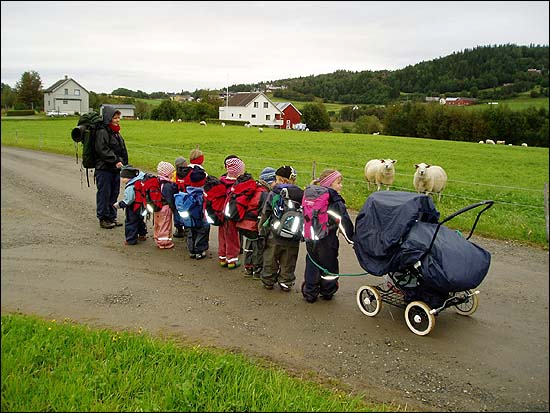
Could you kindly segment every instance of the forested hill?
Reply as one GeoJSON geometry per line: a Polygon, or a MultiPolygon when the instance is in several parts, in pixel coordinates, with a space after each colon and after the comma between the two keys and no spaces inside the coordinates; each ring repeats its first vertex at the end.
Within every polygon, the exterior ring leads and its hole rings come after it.
{"type": "MultiPolygon", "coordinates": [[[[549,45],[531,45],[527,46],[507,45],[479,46],[429,61],[423,62],[394,71],[362,71],[358,72],[341,70],[329,74],[278,80],[270,83],[287,88],[274,91],[274,96],[295,100],[311,101],[316,97],[331,102],[373,104],[385,104],[398,98],[403,93],[410,93],[422,96],[457,96],[487,99],[502,99],[537,88],[542,95],[548,96],[549,45]]],[[[247,85],[239,85],[228,88],[233,91],[241,90],[247,85]]],[[[265,84],[249,85],[251,89],[265,84]]]]}

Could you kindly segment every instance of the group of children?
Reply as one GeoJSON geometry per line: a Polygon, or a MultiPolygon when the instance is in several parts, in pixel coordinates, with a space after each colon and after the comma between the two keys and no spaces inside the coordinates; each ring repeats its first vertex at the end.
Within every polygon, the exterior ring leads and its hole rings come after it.
{"type": "MultiPolygon", "coordinates": [[[[322,238],[284,235],[274,229],[273,221],[278,217],[276,202],[280,198],[300,210],[304,197],[304,190],[296,184],[297,173],[292,166],[284,165],[278,168],[267,167],[262,170],[257,180],[247,173],[244,161],[235,155],[228,155],[224,161],[225,173],[218,178],[209,176],[203,168],[204,155],[198,148],[190,152],[189,164],[183,156],[175,159],[175,166],[165,160],[157,164],[157,174],[162,201],[162,206],[153,211],[153,238],[158,248],[167,249],[174,247],[173,238],[185,238],[189,255],[192,259],[204,259],[208,254],[211,224],[218,226],[218,260],[221,267],[235,269],[242,265],[239,256],[244,255],[244,276],[261,280],[263,287],[271,291],[278,284],[281,291],[290,292],[296,281],[295,269],[301,242],[305,241],[307,253],[305,271],[301,291],[306,301],[312,303],[320,296],[329,301],[338,289],[338,277],[323,277],[323,268],[334,274],[338,274],[339,231],[352,240],[354,228],[341,195],[343,177],[339,171],[330,169],[324,171],[310,184],[319,186],[326,193],[330,218],[325,226],[325,233],[322,238]],[[187,197],[198,202],[200,211],[198,217],[191,221],[192,212],[182,207],[187,197]]],[[[124,187],[124,198],[113,206],[125,210],[125,244],[134,245],[147,239],[146,211],[136,199],[142,199],[137,183],[145,179],[145,173],[130,165],[121,168],[121,180],[124,187]]]]}

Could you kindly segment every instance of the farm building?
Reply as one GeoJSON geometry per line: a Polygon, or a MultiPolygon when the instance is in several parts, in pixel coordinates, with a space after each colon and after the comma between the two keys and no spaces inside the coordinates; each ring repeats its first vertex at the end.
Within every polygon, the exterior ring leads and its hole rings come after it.
{"type": "Polygon", "coordinates": [[[441,99],[443,102],[440,101],[441,104],[457,106],[466,106],[475,104],[476,100],[476,99],[471,98],[456,97],[452,98],[449,98],[441,99]]]}
{"type": "Polygon", "coordinates": [[[281,127],[283,124],[283,113],[263,92],[239,92],[227,98],[225,106],[219,106],[219,120],[234,120],[247,122],[254,126],[260,126],[281,127]]]}
{"type": "Polygon", "coordinates": [[[100,107],[100,115],[104,114],[103,113],[103,107],[107,105],[108,106],[112,106],[119,110],[123,119],[134,119],[135,115],[135,105],[131,104],[102,104],[100,107]]]}
{"type": "Polygon", "coordinates": [[[301,123],[301,113],[292,103],[288,102],[278,102],[276,105],[279,110],[283,113],[282,119],[283,123],[279,128],[286,129],[293,129],[295,125],[301,123]]]}
{"type": "Polygon", "coordinates": [[[58,81],[43,91],[44,95],[44,112],[53,111],[65,112],[69,114],[84,113],[90,111],[89,104],[89,92],[77,82],[73,79],[65,75],[64,79],[58,81]]]}

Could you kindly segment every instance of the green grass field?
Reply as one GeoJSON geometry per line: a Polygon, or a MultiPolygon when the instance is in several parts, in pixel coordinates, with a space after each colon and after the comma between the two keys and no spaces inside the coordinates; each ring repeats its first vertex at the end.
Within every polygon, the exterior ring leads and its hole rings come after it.
{"type": "Polygon", "coordinates": [[[217,412],[248,411],[264,412],[293,411],[353,412],[364,411],[399,411],[399,406],[367,403],[361,395],[353,395],[342,390],[334,383],[330,386],[317,384],[313,375],[305,377],[293,376],[268,362],[212,349],[182,344],[170,339],[153,339],[139,330],[135,332],[122,332],[106,330],[96,330],[64,320],[44,320],[36,317],[11,314],[1,316],[2,411],[40,412],[55,411],[63,412],[96,411],[128,412],[133,411],[217,412]]]}
{"type": "MultiPolygon", "coordinates": [[[[547,248],[544,200],[544,187],[548,183],[549,163],[549,148],[509,146],[385,136],[323,132],[301,132],[265,128],[262,134],[255,128],[215,125],[201,126],[197,123],[174,123],[159,121],[122,121],[122,132],[127,144],[132,165],[155,172],[157,163],[162,160],[173,162],[178,155],[188,157],[190,150],[198,146],[205,154],[205,167],[209,173],[218,176],[223,173],[223,160],[229,154],[236,154],[244,160],[248,171],[256,177],[265,166],[279,167],[284,164],[292,164],[298,171],[298,185],[304,187],[325,168],[338,168],[344,175],[343,195],[350,209],[360,210],[370,192],[364,179],[364,167],[367,161],[374,158],[397,159],[393,190],[413,191],[414,164],[422,162],[440,165],[447,171],[448,183],[441,202],[435,204],[443,217],[471,204],[490,199],[495,201],[495,206],[483,214],[476,229],[476,234],[498,239],[511,240],[547,248]]],[[[2,144],[75,156],[75,148],[69,133],[76,123],[76,118],[27,120],[3,119],[1,123],[2,144]]],[[[455,218],[447,224],[450,228],[469,231],[476,215],[473,211],[455,218]]]]}

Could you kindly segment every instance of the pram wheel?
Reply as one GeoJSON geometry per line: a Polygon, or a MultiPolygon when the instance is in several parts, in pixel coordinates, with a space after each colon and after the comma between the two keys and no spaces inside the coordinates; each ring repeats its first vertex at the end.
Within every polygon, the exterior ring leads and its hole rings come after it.
{"type": "Polygon", "coordinates": [[[421,336],[426,335],[431,332],[435,324],[435,316],[430,313],[431,309],[427,304],[422,301],[413,301],[406,306],[405,313],[405,320],[410,330],[414,333],[421,336]]]}
{"type": "Polygon", "coordinates": [[[362,313],[368,316],[372,317],[376,316],[380,312],[382,303],[380,294],[376,288],[371,286],[363,286],[358,289],[356,296],[358,306],[362,313]]]}
{"type": "Polygon", "coordinates": [[[465,316],[469,316],[473,314],[477,310],[479,301],[477,294],[472,292],[471,290],[466,290],[468,291],[459,292],[454,295],[461,300],[464,300],[464,302],[455,305],[456,310],[458,314],[465,316]]]}

